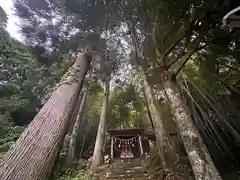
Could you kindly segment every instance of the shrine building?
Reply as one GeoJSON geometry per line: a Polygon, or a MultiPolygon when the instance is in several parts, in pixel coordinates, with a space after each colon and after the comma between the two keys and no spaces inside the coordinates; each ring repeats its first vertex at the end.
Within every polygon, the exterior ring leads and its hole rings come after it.
{"type": "Polygon", "coordinates": [[[111,144],[111,158],[112,160],[117,159],[128,159],[139,158],[144,155],[144,153],[149,151],[151,140],[154,140],[154,135],[150,135],[144,134],[144,130],[135,128],[133,129],[109,129],[108,132],[109,136],[110,134],[111,144]]]}

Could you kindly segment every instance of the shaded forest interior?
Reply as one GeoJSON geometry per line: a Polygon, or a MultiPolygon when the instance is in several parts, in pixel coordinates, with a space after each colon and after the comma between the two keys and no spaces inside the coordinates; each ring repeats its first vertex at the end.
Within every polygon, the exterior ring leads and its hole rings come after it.
{"type": "Polygon", "coordinates": [[[152,174],[161,174],[162,180],[170,174],[188,179],[236,180],[240,178],[240,39],[240,10],[233,11],[240,3],[236,0],[187,0],[183,1],[177,0],[73,0],[69,1],[61,0],[14,0],[14,10],[19,20],[22,42],[12,38],[6,30],[8,19],[6,12],[0,7],[0,165],[0,180],[26,180],[65,179],[69,180],[94,179],[103,163],[104,156],[111,154],[111,140],[108,129],[141,129],[154,139],[148,154],[144,158],[146,171],[152,174]]]}

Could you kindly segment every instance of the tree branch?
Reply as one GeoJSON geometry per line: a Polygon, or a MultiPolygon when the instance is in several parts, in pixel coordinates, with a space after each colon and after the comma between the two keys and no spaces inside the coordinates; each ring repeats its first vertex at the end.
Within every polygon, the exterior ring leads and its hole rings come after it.
{"type": "Polygon", "coordinates": [[[185,55],[182,63],[180,66],[173,75],[173,77],[176,77],[186,64],[190,58],[194,53],[195,52],[190,52],[192,53],[186,54],[186,57],[185,55]]]}
{"type": "Polygon", "coordinates": [[[203,36],[203,34],[202,34],[198,36],[195,40],[191,46],[192,46],[180,60],[181,62],[182,60],[182,63],[179,68],[174,72],[176,73],[173,73],[173,77],[176,77],[178,74],[186,64],[191,57],[197,50],[201,40],[203,36]]]}
{"type": "Polygon", "coordinates": [[[179,38],[174,42],[176,43],[172,43],[172,45],[167,48],[169,49],[165,49],[167,50],[163,53],[163,61],[165,61],[166,56],[177,46],[179,42],[183,40],[187,35],[187,33],[185,33],[181,36],[179,36],[179,38]]]}
{"type": "MultiPolygon", "coordinates": [[[[166,64],[166,68],[167,70],[181,58],[186,52],[184,51],[185,47],[180,54],[173,60],[167,65],[166,64]]],[[[189,45],[190,41],[191,40],[189,40],[186,45],[187,47],[189,45]]]]}

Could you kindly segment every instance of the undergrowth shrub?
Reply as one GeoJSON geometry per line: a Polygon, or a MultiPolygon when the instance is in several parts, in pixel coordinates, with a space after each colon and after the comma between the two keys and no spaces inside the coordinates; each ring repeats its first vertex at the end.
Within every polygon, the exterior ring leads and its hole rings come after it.
{"type": "Polygon", "coordinates": [[[62,169],[60,170],[54,174],[54,176],[52,180],[97,180],[93,176],[89,174],[89,172],[83,170],[69,169],[62,169]]]}

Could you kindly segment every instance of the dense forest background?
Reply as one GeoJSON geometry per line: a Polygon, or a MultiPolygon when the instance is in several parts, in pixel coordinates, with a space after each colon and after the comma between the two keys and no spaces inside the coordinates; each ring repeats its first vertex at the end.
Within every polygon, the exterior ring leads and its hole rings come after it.
{"type": "MultiPolygon", "coordinates": [[[[2,157],[7,152],[49,99],[63,76],[72,65],[79,54],[90,51],[92,56],[91,67],[88,72],[84,84],[84,89],[79,93],[78,104],[84,99],[84,108],[81,113],[82,119],[78,126],[76,139],[74,145],[74,159],[87,159],[93,155],[99,124],[104,123],[106,128],[142,128],[147,132],[156,132],[160,115],[167,133],[181,133],[181,126],[176,125],[177,113],[174,109],[174,103],[177,99],[172,98],[166,79],[171,79],[178,88],[183,101],[191,112],[189,116],[198,130],[215,164],[223,178],[237,177],[240,161],[239,151],[240,147],[240,49],[239,34],[235,29],[222,26],[222,17],[230,10],[240,4],[236,1],[225,1],[215,0],[210,2],[194,0],[181,1],[147,1],[141,0],[127,1],[82,1],[76,0],[68,1],[60,0],[52,1],[38,0],[34,1],[26,0],[14,0],[15,11],[21,20],[21,33],[25,43],[14,40],[6,30],[8,17],[0,6],[0,151],[2,157]],[[105,106],[105,120],[101,117],[105,106]]],[[[64,145],[62,145],[60,154],[64,154],[64,145]]],[[[82,172],[76,176],[85,177],[82,172]]],[[[71,113],[78,114],[78,109],[71,113]]]]}

